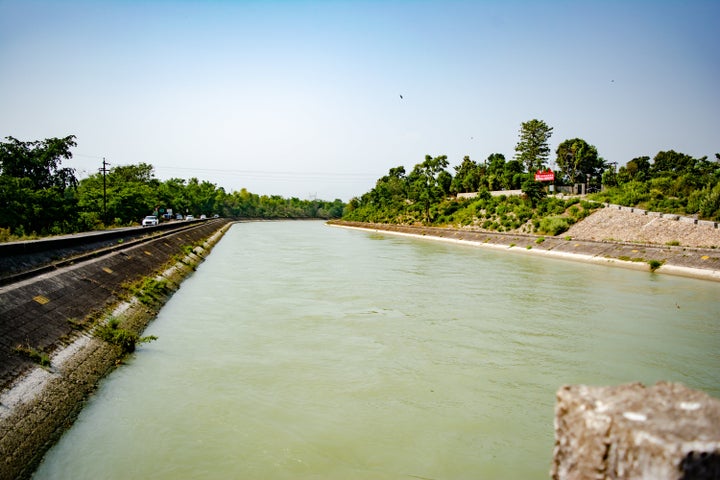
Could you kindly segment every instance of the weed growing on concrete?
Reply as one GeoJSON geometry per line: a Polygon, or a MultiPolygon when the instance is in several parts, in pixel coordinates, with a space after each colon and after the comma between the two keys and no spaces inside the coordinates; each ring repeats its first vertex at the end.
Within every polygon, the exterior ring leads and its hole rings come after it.
{"type": "Polygon", "coordinates": [[[168,283],[166,279],[157,280],[153,278],[146,278],[140,286],[134,289],[134,294],[140,302],[146,305],[151,306],[162,300],[167,295],[168,289],[168,283]]]}
{"type": "Polygon", "coordinates": [[[42,366],[47,367],[51,366],[51,362],[48,354],[27,344],[25,345],[21,344],[15,347],[15,351],[25,356],[34,362],[42,366]]]}
{"type": "Polygon", "coordinates": [[[643,262],[646,260],[640,257],[639,257],[619,256],[618,259],[623,261],[638,262],[643,262]]]}
{"type": "Polygon", "coordinates": [[[119,328],[119,321],[115,318],[111,318],[107,324],[99,326],[95,331],[95,335],[99,338],[113,345],[119,346],[123,354],[131,353],[135,351],[136,345],[140,343],[145,343],[157,340],[157,336],[149,336],[141,337],[137,334],[128,330],[119,328]]]}
{"type": "Polygon", "coordinates": [[[535,241],[536,244],[540,244],[544,242],[545,240],[545,238],[541,236],[542,237],[537,238],[535,241]]]}
{"type": "Polygon", "coordinates": [[[664,262],[657,260],[651,260],[648,262],[650,267],[650,271],[653,272],[663,265],[664,262]]]}

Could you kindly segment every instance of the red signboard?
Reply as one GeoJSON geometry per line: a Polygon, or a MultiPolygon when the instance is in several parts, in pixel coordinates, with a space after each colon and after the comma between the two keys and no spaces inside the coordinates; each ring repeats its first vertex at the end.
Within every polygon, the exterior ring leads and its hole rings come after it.
{"type": "Polygon", "coordinates": [[[547,171],[537,171],[535,175],[535,181],[542,182],[553,182],[555,178],[554,172],[553,171],[548,169],[547,171]]]}

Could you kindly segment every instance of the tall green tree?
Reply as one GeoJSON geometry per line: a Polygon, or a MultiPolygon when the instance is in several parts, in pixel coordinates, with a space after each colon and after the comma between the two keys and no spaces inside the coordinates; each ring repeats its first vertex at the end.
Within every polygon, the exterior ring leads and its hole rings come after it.
{"type": "Polygon", "coordinates": [[[626,165],[621,167],[618,171],[618,183],[622,184],[632,181],[638,181],[643,182],[650,179],[650,172],[651,166],[650,161],[650,157],[646,156],[641,156],[628,161],[626,165]]]}
{"type": "Polygon", "coordinates": [[[696,159],[689,155],[670,150],[668,151],[661,151],[657,153],[650,168],[650,172],[653,177],[664,175],[676,176],[685,173],[692,173],[697,163],[696,159]]]}
{"type": "Polygon", "coordinates": [[[0,142],[0,227],[5,228],[18,235],[28,234],[34,232],[40,234],[61,233],[73,230],[76,214],[76,203],[75,190],[77,182],[74,169],[62,167],[62,160],[73,158],[70,149],[76,146],[75,136],[71,135],[66,137],[24,142],[10,136],[6,137],[7,142],[0,142]]]}
{"type": "Polygon", "coordinates": [[[386,208],[398,204],[403,203],[407,197],[407,182],[405,169],[402,165],[389,170],[388,174],[382,177],[377,181],[374,189],[377,193],[375,200],[382,206],[386,208]]]}
{"type": "Polygon", "coordinates": [[[564,176],[568,179],[570,183],[575,183],[579,181],[584,181],[587,175],[594,177],[602,174],[604,167],[604,162],[598,155],[596,147],[588,144],[585,140],[578,138],[564,140],[558,147],[556,151],[557,156],[556,162],[564,176]]]}
{"type": "Polygon", "coordinates": [[[471,160],[469,156],[465,156],[461,164],[454,167],[456,173],[452,180],[450,191],[455,194],[469,192],[476,192],[479,188],[482,176],[482,170],[485,168],[478,165],[476,161],[471,160]]]}
{"type": "Polygon", "coordinates": [[[537,205],[539,201],[546,197],[546,192],[542,183],[534,180],[532,174],[528,174],[522,184],[521,187],[522,192],[525,194],[531,205],[533,208],[537,205]]]}
{"type": "Polygon", "coordinates": [[[514,159],[505,163],[503,172],[502,183],[502,188],[509,190],[513,190],[521,188],[521,185],[524,180],[523,166],[520,161],[514,159]]]}
{"type": "MultiPolygon", "coordinates": [[[[161,206],[160,194],[160,183],[154,176],[154,167],[146,162],[135,165],[125,165],[112,167],[106,177],[106,203],[107,213],[105,221],[111,224],[125,225],[140,221],[142,217],[152,214],[161,206]]],[[[103,207],[103,181],[102,174],[98,173],[82,180],[79,187],[79,200],[87,226],[93,221],[97,222],[102,217],[103,207]]]]}
{"type": "Polygon", "coordinates": [[[553,128],[548,126],[543,120],[534,119],[522,123],[519,135],[519,140],[515,148],[516,152],[515,159],[521,162],[525,167],[527,172],[531,173],[544,167],[547,163],[550,152],[548,141],[552,134],[553,128]]]}
{"type": "Polygon", "coordinates": [[[186,180],[178,178],[171,178],[160,183],[157,193],[158,197],[158,201],[161,207],[166,209],[172,210],[173,214],[184,214],[189,211],[190,203],[187,197],[186,188],[186,180]]]}
{"type": "Polygon", "coordinates": [[[489,155],[486,161],[486,165],[485,186],[490,190],[498,190],[503,187],[503,177],[506,164],[506,160],[504,155],[500,153],[494,153],[489,155]]]}
{"type": "Polygon", "coordinates": [[[445,193],[444,189],[445,185],[438,180],[443,178],[447,179],[447,176],[441,174],[442,172],[449,173],[445,170],[449,164],[445,155],[434,158],[427,154],[424,162],[416,165],[408,177],[408,181],[410,186],[410,198],[418,204],[422,209],[425,222],[429,223],[431,219],[430,210],[431,205],[439,201],[445,193]]]}

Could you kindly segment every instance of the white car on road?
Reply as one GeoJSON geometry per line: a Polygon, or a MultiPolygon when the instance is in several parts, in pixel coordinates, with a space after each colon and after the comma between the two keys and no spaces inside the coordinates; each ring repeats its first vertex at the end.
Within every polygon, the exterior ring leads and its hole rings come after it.
{"type": "Polygon", "coordinates": [[[156,226],[160,223],[157,216],[151,216],[153,215],[149,216],[146,216],[142,221],[142,225],[143,227],[148,226],[156,226]]]}

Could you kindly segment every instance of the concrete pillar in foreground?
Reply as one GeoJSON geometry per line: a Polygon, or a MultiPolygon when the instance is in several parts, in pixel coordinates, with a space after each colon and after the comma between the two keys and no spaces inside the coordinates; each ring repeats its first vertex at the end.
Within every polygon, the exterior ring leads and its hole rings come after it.
{"type": "Polygon", "coordinates": [[[555,445],[551,475],[555,480],[587,479],[664,479],[681,480],[720,479],[720,401],[702,392],[690,389],[681,384],[661,382],[648,388],[638,383],[607,387],[594,387],[581,385],[565,386],[558,391],[555,415],[555,445]]]}

